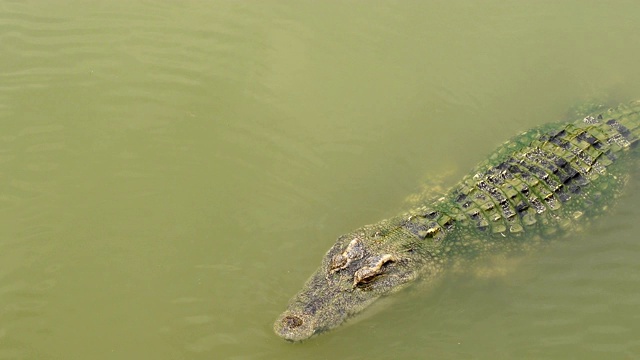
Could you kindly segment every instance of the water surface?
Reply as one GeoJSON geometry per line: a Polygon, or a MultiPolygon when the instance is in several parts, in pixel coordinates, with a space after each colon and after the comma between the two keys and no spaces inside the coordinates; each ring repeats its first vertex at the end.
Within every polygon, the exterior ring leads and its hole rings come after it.
{"type": "Polygon", "coordinates": [[[422,183],[445,172],[451,185],[500,143],[529,127],[566,118],[569,109],[589,99],[640,99],[640,3],[633,1],[537,1],[321,2],[267,1],[241,2],[115,1],[0,1],[0,359],[320,359],[407,358],[474,359],[553,358],[632,359],[640,356],[640,246],[637,242],[640,186],[633,180],[626,195],[604,220],[548,251],[532,255],[492,279],[453,275],[431,293],[397,297],[390,307],[353,325],[295,346],[278,339],[271,330],[273,320],[314,269],[339,234],[396,214],[407,206],[403,199],[419,190],[422,183]]]}

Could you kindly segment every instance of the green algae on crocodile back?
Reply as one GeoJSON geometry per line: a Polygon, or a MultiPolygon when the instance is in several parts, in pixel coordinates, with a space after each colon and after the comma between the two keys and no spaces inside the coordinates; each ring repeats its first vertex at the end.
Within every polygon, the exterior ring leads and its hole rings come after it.
{"type": "Polygon", "coordinates": [[[401,215],[362,227],[340,237],[323,258],[320,266],[273,324],[276,334],[287,340],[300,341],[339,326],[348,318],[360,312],[380,297],[396,292],[418,279],[426,282],[433,281],[449,268],[459,267],[460,261],[480,258],[492,255],[521,253],[550,237],[571,234],[589,219],[601,215],[619,194],[635,162],[640,131],[640,100],[627,105],[590,115],[574,122],[549,124],[520,134],[501,146],[449,191],[438,198],[421,204],[401,215]]]}

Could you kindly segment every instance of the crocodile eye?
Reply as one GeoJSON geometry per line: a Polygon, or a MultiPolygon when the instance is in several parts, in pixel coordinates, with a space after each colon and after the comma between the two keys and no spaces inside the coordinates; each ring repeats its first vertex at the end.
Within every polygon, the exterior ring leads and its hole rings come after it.
{"type": "Polygon", "coordinates": [[[348,261],[347,257],[342,254],[337,254],[332,257],[330,266],[330,270],[331,272],[335,272],[340,270],[347,266],[347,261],[348,261]]]}
{"type": "Polygon", "coordinates": [[[329,272],[333,273],[344,269],[350,265],[352,261],[360,259],[364,256],[364,252],[363,247],[360,241],[355,237],[347,246],[345,250],[342,253],[334,255],[331,260],[329,272]]]}
{"type": "Polygon", "coordinates": [[[386,266],[398,260],[394,255],[386,254],[373,259],[369,263],[369,265],[363,267],[357,270],[354,274],[354,278],[353,287],[365,287],[371,283],[379,276],[383,274],[386,266]]]}

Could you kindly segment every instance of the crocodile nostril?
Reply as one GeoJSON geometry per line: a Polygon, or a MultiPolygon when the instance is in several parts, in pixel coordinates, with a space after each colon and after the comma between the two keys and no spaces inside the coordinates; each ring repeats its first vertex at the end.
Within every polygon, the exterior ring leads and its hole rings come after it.
{"type": "Polygon", "coordinates": [[[301,326],[303,323],[302,319],[296,316],[292,316],[290,315],[285,317],[284,317],[282,321],[287,327],[291,328],[295,328],[301,326]]]}

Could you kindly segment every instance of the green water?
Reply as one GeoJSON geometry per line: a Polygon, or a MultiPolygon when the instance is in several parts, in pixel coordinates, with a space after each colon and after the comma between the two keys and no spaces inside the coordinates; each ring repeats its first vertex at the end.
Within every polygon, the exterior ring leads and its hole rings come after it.
{"type": "Polygon", "coordinates": [[[340,233],[394,215],[405,208],[404,199],[434,174],[449,173],[453,183],[500,143],[530,127],[563,118],[570,107],[605,94],[625,100],[640,97],[640,1],[442,1],[314,2],[280,1],[227,2],[39,0],[30,2],[0,1],[0,359],[498,359],[635,359],[640,357],[640,254],[638,212],[640,185],[632,180],[627,194],[606,219],[591,226],[588,231],[509,267],[504,275],[486,279],[453,275],[431,293],[396,297],[391,306],[352,325],[301,344],[288,344],[272,334],[272,323],[340,233]]]}

